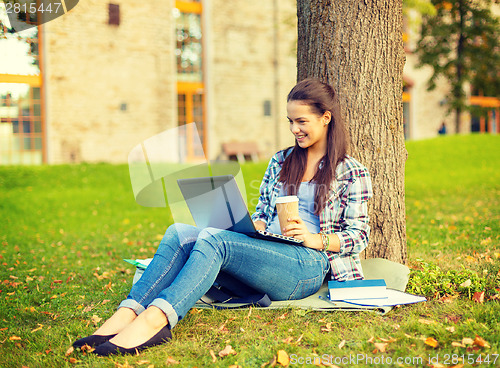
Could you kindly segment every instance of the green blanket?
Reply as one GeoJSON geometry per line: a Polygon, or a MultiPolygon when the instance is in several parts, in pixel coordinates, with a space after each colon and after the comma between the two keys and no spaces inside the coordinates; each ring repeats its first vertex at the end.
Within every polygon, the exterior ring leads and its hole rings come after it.
{"type": "MultiPolygon", "coordinates": [[[[393,308],[389,306],[376,306],[378,307],[356,305],[343,302],[331,302],[328,297],[328,293],[327,282],[325,282],[318,292],[306,298],[297,300],[277,301],[273,301],[268,308],[297,308],[324,311],[335,310],[358,311],[374,310],[374,311],[385,314],[393,308]]],[[[366,279],[384,279],[388,288],[404,292],[409,278],[409,268],[401,264],[379,258],[361,260],[364,275],[366,279]]],[[[134,279],[134,283],[138,279],[146,267],[150,260],[125,260],[138,268],[134,279]]],[[[211,308],[214,306],[224,306],[224,304],[207,304],[200,300],[194,305],[198,308],[211,308]]]]}

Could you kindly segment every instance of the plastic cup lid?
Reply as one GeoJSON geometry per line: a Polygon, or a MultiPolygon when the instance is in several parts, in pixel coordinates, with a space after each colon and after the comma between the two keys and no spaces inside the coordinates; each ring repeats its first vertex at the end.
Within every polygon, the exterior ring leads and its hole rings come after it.
{"type": "Polygon", "coordinates": [[[284,203],[295,202],[299,200],[297,196],[293,195],[294,196],[282,196],[277,198],[276,203],[284,203]]]}

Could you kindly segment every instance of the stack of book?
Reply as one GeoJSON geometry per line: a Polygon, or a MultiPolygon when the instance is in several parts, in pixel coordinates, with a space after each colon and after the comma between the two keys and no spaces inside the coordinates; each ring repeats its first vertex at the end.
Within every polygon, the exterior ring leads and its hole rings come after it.
{"type": "Polygon", "coordinates": [[[328,282],[329,296],[330,301],[336,303],[340,302],[366,306],[390,306],[415,303],[425,301],[425,297],[410,294],[396,290],[387,288],[386,283],[384,279],[365,279],[359,280],[338,281],[334,280],[328,282]]]}
{"type": "Polygon", "coordinates": [[[335,301],[358,300],[365,299],[374,299],[387,298],[387,290],[385,281],[382,279],[378,279],[368,280],[364,279],[362,280],[336,281],[329,281],[328,284],[330,301],[335,301]]]}

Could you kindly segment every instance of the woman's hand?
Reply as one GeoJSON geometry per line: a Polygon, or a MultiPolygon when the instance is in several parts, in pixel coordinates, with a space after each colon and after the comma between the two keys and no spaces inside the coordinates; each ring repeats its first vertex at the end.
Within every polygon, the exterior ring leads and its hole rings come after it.
{"type": "Polygon", "coordinates": [[[254,223],[256,230],[260,230],[264,231],[266,229],[266,225],[263,221],[259,220],[255,221],[254,222],[254,223]]]}
{"type": "Polygon", "coordinates": [[[320,234],[314,234],[310,233],[302,219],[299,217],[290,217],[288,220],[288,224],[282,231],[283,236],[290,236],[303,241],[305,246],[310,248],[317,249],[322,249],[323,247],[321,236],[320,234]]]}

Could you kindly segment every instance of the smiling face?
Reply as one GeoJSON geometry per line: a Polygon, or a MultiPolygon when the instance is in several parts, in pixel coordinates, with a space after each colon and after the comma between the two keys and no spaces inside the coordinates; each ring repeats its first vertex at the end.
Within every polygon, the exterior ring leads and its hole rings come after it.
{"type": "Polygon", "coordinates": [[[290,130],[295,137],[297,144],[302,148],[306,148],[325,153],[326,149],[328,125],[331,120],[331,115],[330,111],[326,111],[323,115],[318,114],[313,111],[310,105],[306,104],[302,101],[292,100],[287,103],[287,115],[290,125],[290,130]]]}

